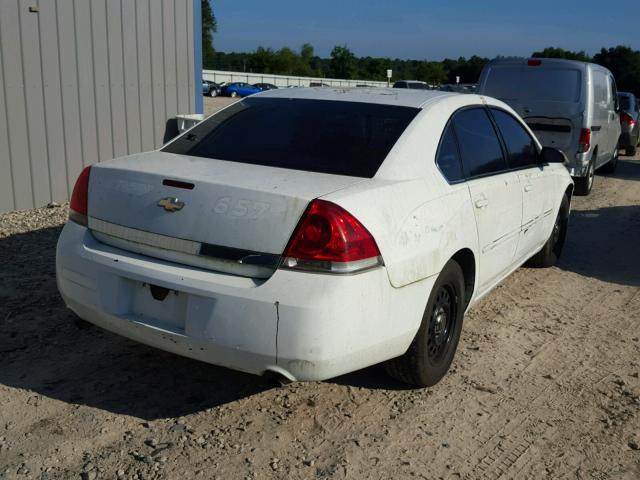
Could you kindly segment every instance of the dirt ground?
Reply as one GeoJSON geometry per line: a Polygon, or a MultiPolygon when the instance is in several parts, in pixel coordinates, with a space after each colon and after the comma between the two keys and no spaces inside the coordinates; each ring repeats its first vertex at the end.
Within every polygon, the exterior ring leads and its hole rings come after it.
{"type": "Polygon", "coordinates": [[[194,478],[243,479],[336,478],[361,479],[639,479],[640,474],[640,161],[622,157],[615,176],[598,175],[592,195],[574,199],[568,241],[559,266],[549,269],[521,268],[468,313],[453,370],[438,387],[414,390],[388,379],[380,365],[322,383],[300,383],[281,388],[270,388],[261,379],[154,350],[96,328],[79,329],[57,294],[54,271],[55,243],[67,214],[65,206],[0,215],[0,479],[189,479],[194,478]]]}
{"type": "Polygon", "coordinates": [[[241,98],[219,97],[213,97],[204,96],[204,111],[205,115],[210,115],[223,108],[237,101],[241,100],[241,98]]]}

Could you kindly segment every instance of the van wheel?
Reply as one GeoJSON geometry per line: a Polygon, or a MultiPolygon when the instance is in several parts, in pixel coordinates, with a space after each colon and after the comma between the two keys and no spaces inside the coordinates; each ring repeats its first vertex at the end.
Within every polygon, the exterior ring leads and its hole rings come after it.
{"type": "Polygon", "coordinates": [[[528,260],[527,265],[532,267],[547,268],[555,265],[561,254],[565,241],[567,232],[569,216],[569,201],[566,195],[564,195],[561,204],[560,208],[553,227],[552,232],[549,238],[542,249],[535,255],[528,260]]]}
{"type": "Polygon", "coordinates": [[[637,148],[635,147],[627,147],[625,152],[627,156],[635,156],[637,152],[637,148]]]}
{"type": "Polygon", "coordinates": [[[444,267],[434,285],[429,297],[419,330],[406,353],[400,357],[385,362],[386,371],[393,377],[403,382],[421,387],[426,387],[434,385],[440,381],[447,372],[455,355],[461,332],[465,306],[464,278],[462,270],[457,262],[450,260],[444,267]]]}
{"type": "Polygon", "coordinates": [[[592,189],[594,181],[595,171],[595,154],[590,162],[586,176],[582,177],[574,177],[575,189],[575,194],[580,196],[584,196],[589,195],[592,189]]]}
{"type": "MultiPolygon", "coordinates": [[[[611,160],[601,167],[600,170],[604,173],[614,173],[616,169],[618,161],[618,157],[619,151],[617,147],[613,155],[611,160]]],[[[627,149],[625,153],[629,154],[629,149],[627,149]]]]}

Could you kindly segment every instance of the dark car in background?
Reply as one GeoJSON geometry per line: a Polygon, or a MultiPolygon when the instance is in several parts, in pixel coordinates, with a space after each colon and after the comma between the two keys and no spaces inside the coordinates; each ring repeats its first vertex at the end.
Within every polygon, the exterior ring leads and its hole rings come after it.
{"type": "Polygon", "coordinates": [[[632,156],[636,154],[638,144],[640,143],[640,104],[637,98],[634,94],[626,92],[619,92],[618,96],[620,112],[619,116],[621,125],[621,135],[619,143],[619,148],[624,148],[627,155],[632,156]]]}
{"type": "Polygon", "coordinates": [[[273,84],[267,83],[257,83],[252,86],[259,88],[262,91],[277,89],[279,88],[279,87],[273,84]]]}
{"type": "Polygon", "coordinates": [[[399,80],[394,83],[393,88],[417,89],[422,90],[431,90],[430,86],[425,82],[414,80],[399,80]]]}
{"type": "Polygon", "coordinates": [[[214,97],[218,96],[220,93],[221,87],[216,83],[212,81],[206,80],[202,80],[203,95],[214,97]]]}
{"type": "Polygon", "coordinates": [[[262,91],[261,89],[253,85],[243,82],[235,82],[224,85],[221,90],[221,94],[225,96],[234,97],[243,97],[258,93],[262,91]]]}

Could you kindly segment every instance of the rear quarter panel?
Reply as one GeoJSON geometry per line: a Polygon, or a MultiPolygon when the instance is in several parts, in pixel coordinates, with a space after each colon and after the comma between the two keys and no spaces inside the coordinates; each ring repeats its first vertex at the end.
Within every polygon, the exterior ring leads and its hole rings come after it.
{"type": "Polygon", "coordinates": [[[443,130],[454,111],[466,105],[482,103],[482,99],[474,95],[453,95],[445,101],[441,100],[424,110],[412,123],[395,146],[374,178],[324,197],[328,200],[337,203],[355,215],[373,235],[381,252],[392,285],[398,288],[438,274],[450,258],[459,250],[466,248],[477,254],[477,230],[466,183],[449,185],[437,168],[435,158],[443,130]]]}

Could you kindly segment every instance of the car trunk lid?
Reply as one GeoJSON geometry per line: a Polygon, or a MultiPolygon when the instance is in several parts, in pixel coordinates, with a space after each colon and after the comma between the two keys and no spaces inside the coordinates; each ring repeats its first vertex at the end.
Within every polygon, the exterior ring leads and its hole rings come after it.
{"type": "Polygon", "coordinates": [[[201,158],[162,152],[150,152],[98,164],[92,167],[89,190],[89,226],[97,232],[99,238],[120,248],[126,248],[153,256],[246,276],[268,276],[268,271],[256,272],[255,265],[268,264],[268,269],[274,269],[273,258],[279,258],[308,203],[315,198],[361,182],[362,178],[301,171],[201,158]],[[201,263],[202,257],[224,260],[216,263],[201,263]]]}

